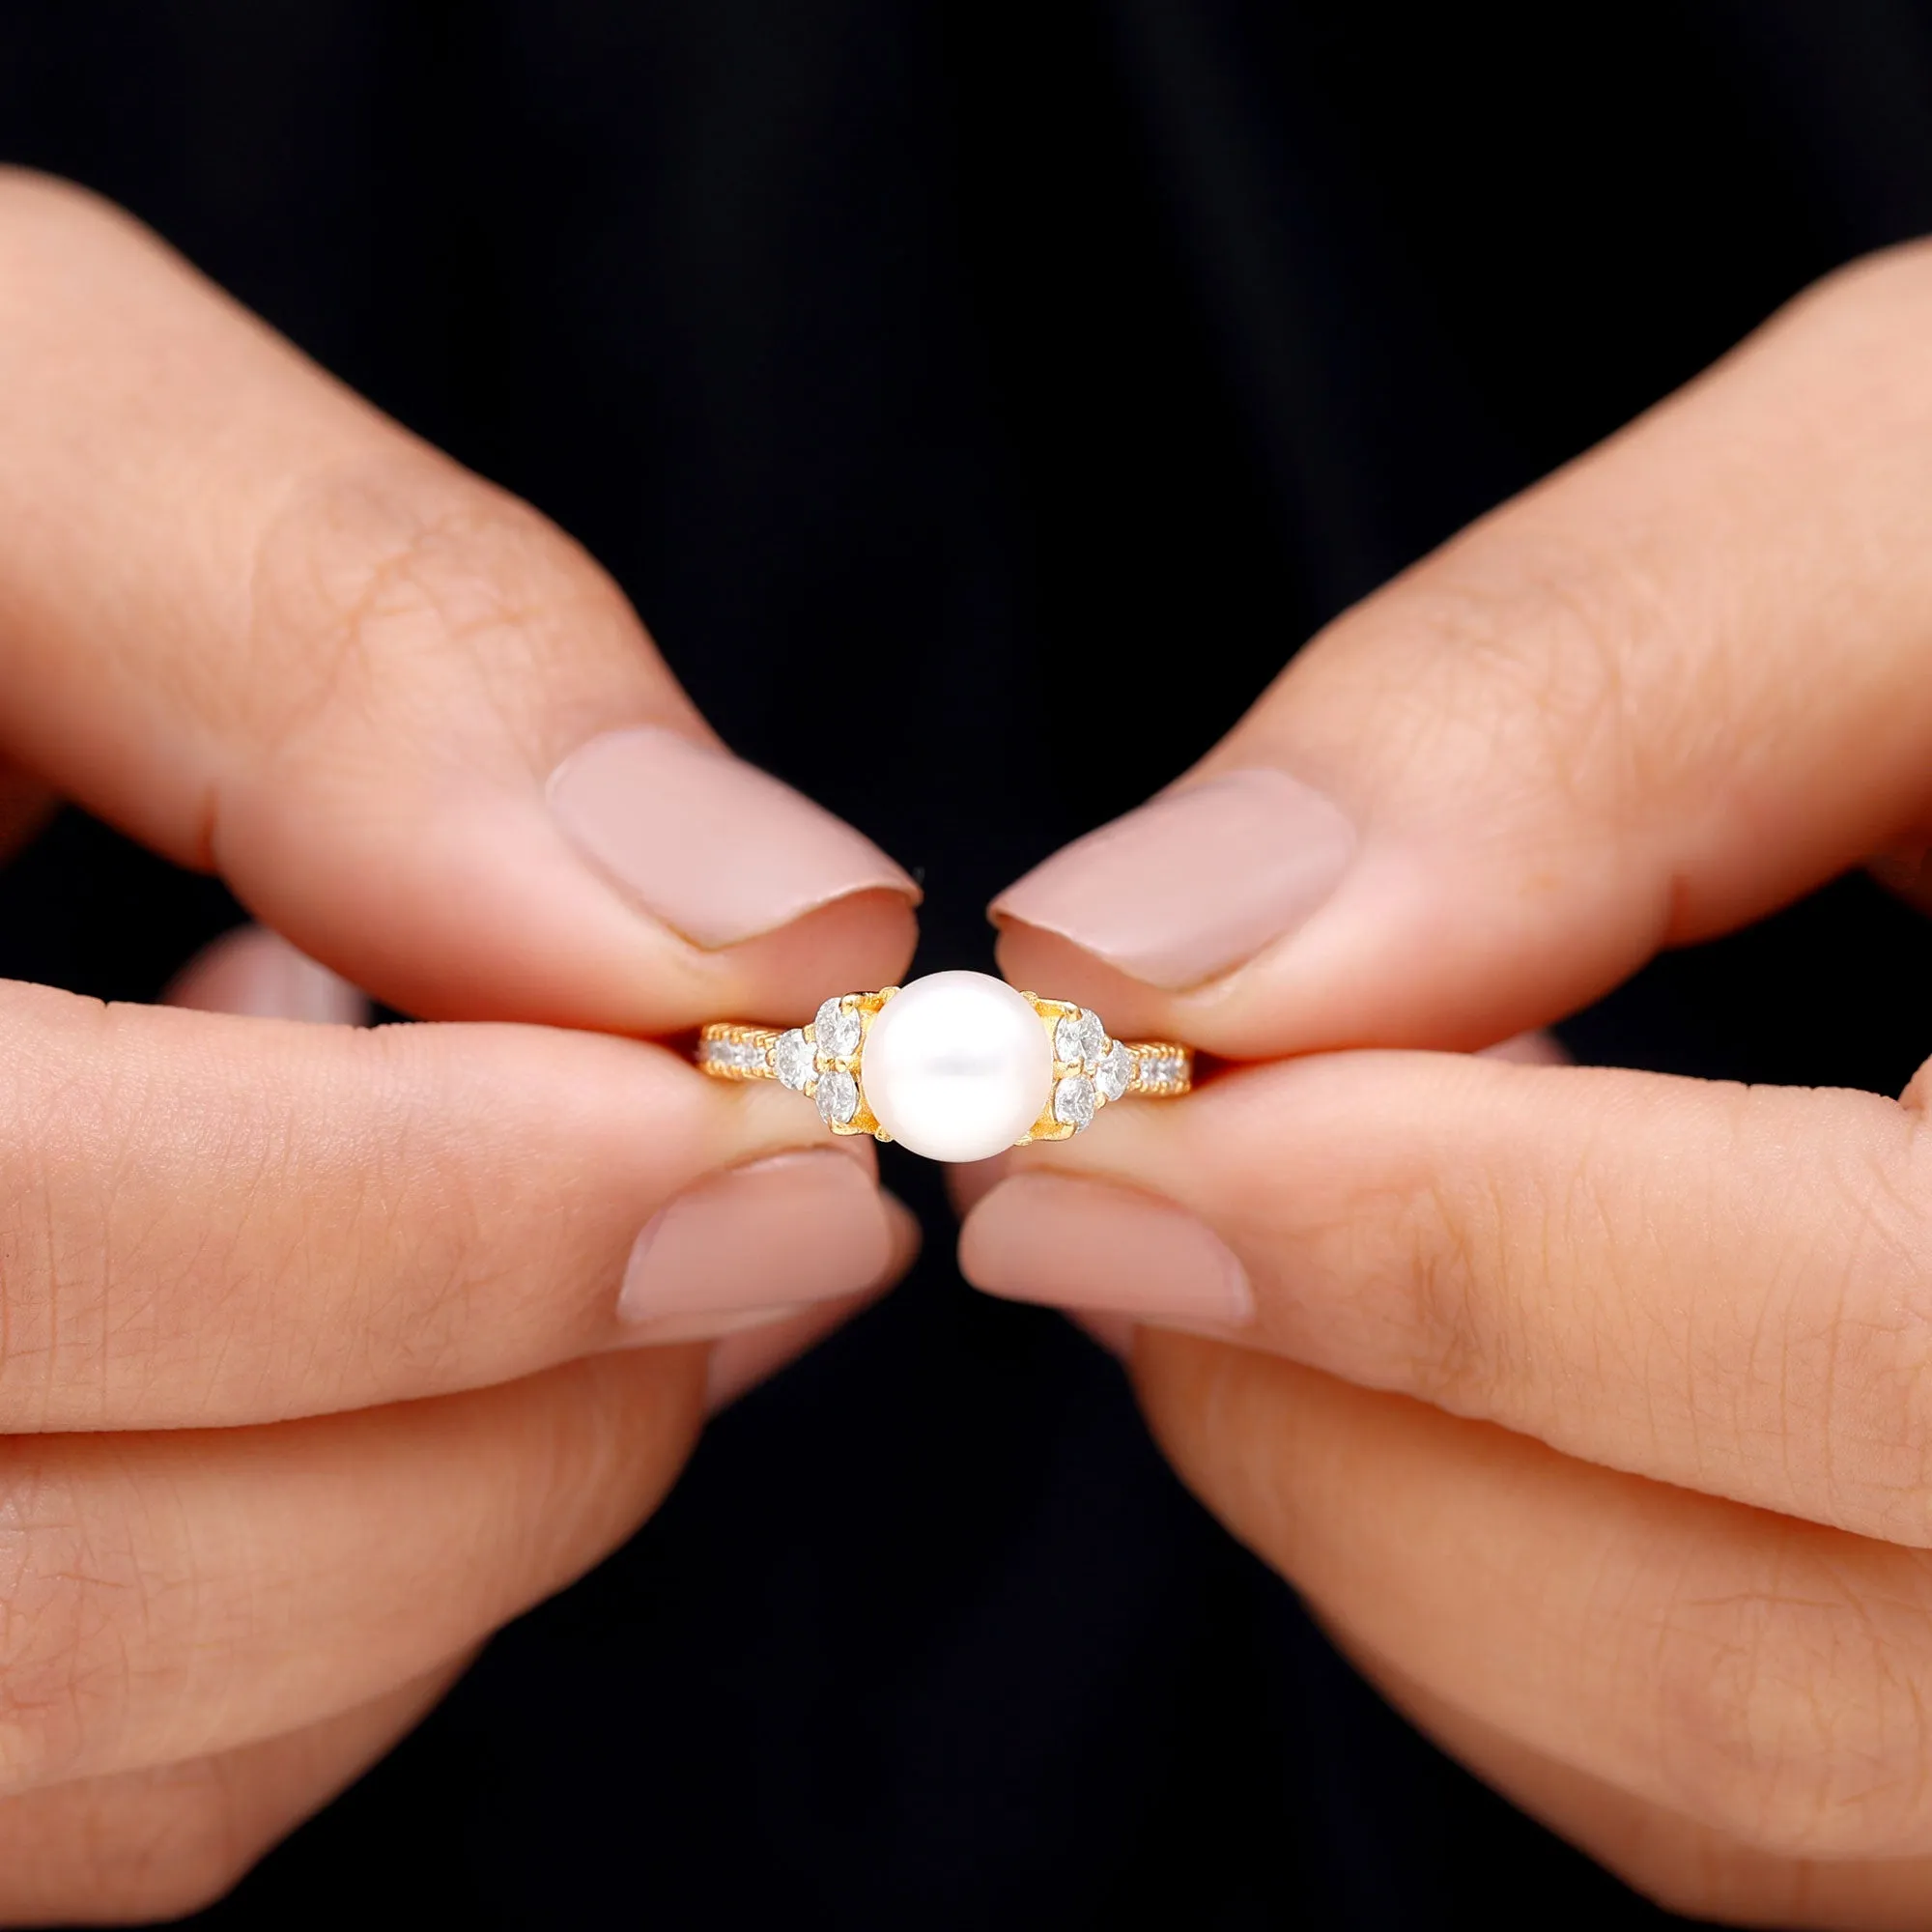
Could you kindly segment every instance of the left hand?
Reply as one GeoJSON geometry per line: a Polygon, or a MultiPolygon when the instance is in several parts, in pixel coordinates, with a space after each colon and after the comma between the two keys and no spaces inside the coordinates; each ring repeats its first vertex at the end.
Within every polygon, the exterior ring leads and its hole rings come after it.
{"type": "Polygon", "coordinates": [[[902,1269],[912,1230],[878,1191],[868,1148],[828,1149],[821,1124],[781,1092],[724,1089],[651,1039],[730,1013],[804,1017],[829,985],[880,984],[911,956],[917,888],[857,832],[722,750],[611,582],[554,526],[410,436],[299,357],[122,214],[75,188],[0,168],[0,855],[63,795],[179,864],[217,871],[269,928],[375,999],[441,1024],[362,1030],[268,1017],[345,1018],[342,992],[266,936],[235,939],[175,990],[189,1011],[103,1006],[40,987],[0,983],[0,1923],[154,1922],[203,1905],[417,1719],[489,1633],[582,1573],[648,1517],[696,1441],[705,1408],[902,1269]],[[752,1358],[712,1345],[759,1329],[752,1358]]]}
{"type": "Polygon", "coordinates": [[[1153,806],[1055,858],[1000,902],[1009,977],[1093,1004],[1121,1035],[1179,1037],[1247,1064],[1173,1107],[1126,1106],[1073,1143],[1024,1152],[966,1221],[961,1264],[991,1292],[1139,1320],[1132,1370],[1152,1424],[1182,1475],[1236,1532],[1295,1582],[1356,1662],[1450,1751],[1634,1883],[1681,1911],[1757,1923],[1916,1927],[1932,1921],[1932,1160],[1923,1070],[1900,1103],[1862,1093],[1757,1089],[1468,1055],[1597,998],[1656,952],[1744,924],[1876,853],[1923,851],[1932,791],[1932,255],[1919,247],[1837,276],[1680,398],[1444,550],[1318,639],[1198,773],[1153,806]]]}

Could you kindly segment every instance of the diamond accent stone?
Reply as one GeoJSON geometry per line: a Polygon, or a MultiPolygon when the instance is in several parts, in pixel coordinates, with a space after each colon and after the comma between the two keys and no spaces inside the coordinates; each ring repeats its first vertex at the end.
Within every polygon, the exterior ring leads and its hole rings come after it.
{"type": "Polygon", "coordinates": [[[1059,1061],[1075,1065],[1092,1071],[1106,1049],[1107,1039],[1103,1024],[1094,1012],[1083,1009],[1076,1015],[1060,1018],[1055,1027],[1055,1054],[1059,1061]]]}
{"type": "Polygon", "coordinates": [[[762,1048],[750,1041],[725,1038],[707,1041],[705,1048],[705,1058],[711,1064],[749,1073],[761,1069],[765,1064],[762,1048]]]}
{"type": "Polygon", "coordinates": [[[1072,1126],[1077,1133],[1091,1123],[1096,1110],[1097,1094],[1094,1080],[1083,1074],[1065,1076],[1057,1082],[1052,1098],[1052,1112],[1056,1121],[1072,1126]]]}
{"type": "Polygon", "coordinates": [[[1184,1062],[1177,1055],[1151,1055],[1138,1060],[1136,1084],[1142,1092],[1156,1092],[1179,1086],[1184,1076],[1184,1062]]]}
{"type": "Polygon", "coordinates": [[[786,1087],[797,1092],[803,1092],[812,1079],[815,1071],[814,1049],[801,1029],[792,1029],[781,1035],[774,1048],[773,1061],[778,1079],[786,1087]]]}
{"type": "Polygon", "coordinates": [[[840,999],[834,997],[820,1006],[814,1018],[813,1027],[818,1054],[833,1059],[847,1059],[857,1052],[863,1033],[863,1020],[859,1010],[841,1006],[840,999]]]}
{"type": "Polygon", "coordinates": [[[1094,1074],[1095,1083],[1103,1098],[1109,1103],[1122,1099],[1133,1083],[1137,1063],[1134,1055],[1122,1042],[1111,1042],[1094,1074]]]}
{"type": "Polygon", "coordinates": [[[857,1083],[850,1073],[837,1069],[818,1074],[815,1098],[822,1119],[830,1125],[845,1125],[851,1122],[858,1108],[859,1091],[857,1083]]]}

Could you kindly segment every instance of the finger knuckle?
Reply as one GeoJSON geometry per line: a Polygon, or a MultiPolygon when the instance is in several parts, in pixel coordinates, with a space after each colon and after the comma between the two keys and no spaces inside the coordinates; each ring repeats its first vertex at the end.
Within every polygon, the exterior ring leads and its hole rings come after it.
{"type": "Polygon", "coordinates": [[[1721,651],[1700,629],[1698,650],[1682,648],[1698,613],[1687,610],[1684,592],[1647,566],[1644,548],[1613,526],[1594,535],[1589,520],[1546,518],[1532,501],[1502,533],[1480,526],[1451,546],[1406,586],[1389,614],[1429,644],[1400,700],[1415,728],[1435,740],[1433,758],[1412,762],[1436,774],[1445,763],[1468,769],[1493,806],[1524,805],[1515,821],[1530,827],[1585,819],[1613,832],[1669,796],[1690,765],[1704,692],[1724,673],[1721,651]]]}
{"type": "Polygon", "coordinates": [[[88,1773],[111,1748],[136,1699],[170,1696],[148,1637],[166,1611],[164,1600],[174,1588],[143,1555],[132,1511],[124,1520],[88,1508],[73,1483],[50,1467],[50,1458],[30,1438],[15,1438],[0,1461],[0,1791],[30,1789],[88,1773]]]}
{"type": "Polygon", "coordinates": [[[1932,1738],[1927,1725],[1925,1659],[1932,1654],[1932,1622],[1918,1577],[1882,1602],[1827,1555],[1792,1548],[1790,1538],[1761,1578],[1711,1589],[1680,1588],[1644,1636],[1654,1646],[1658,1765],[1671,1803],[1752,1849],[1784,1857],[1878,1857],[1901,1855],[1920,1847],[1932,1813],[1932,1738]]]}
{"type": "Polygon", "coordinates": [[[436,1392],[461,1387],[492,1369],[523,1372],[566,1355],[602,1311],[591,1286],[614,1258],[607,1199],[589,1189],[561,1202],[532,1166],[521,1136],[477,1132],[475,1122],[526,1068],[520,1053],[494,1060],[485,1042],[460,1063],[424,1050],[408,1029],[387,1029],[356,1041],[366,1095],[358,1136],[307,1158],[304,1184],[336,1200],[331,1246],[319,1255],[307,1243],[292,1244],[271,1303],[273,1323],[296,1334],[324,1299],[340,1309],[327,1353],[317,1350],[304,1366],[323,1402],[346,1403],[372,1390],[436,1392]],[[535,1258],[521,1233],[536,1215],[547,1225],[541,1255],[535,1258]]]}
{"type": "Polygon", "coordinates": [[[1390,1223],[1403,1256],[1408,1304],[1406,1324],[1414,1339],[1410,1381],[1413,1394],[1452,1412],[1487,1412],[1496,1407],[1495,1391],[1508,1377],[1509,1341],[1493,1316],[1497,1298],[1484,1293],[1484,1284],[1493,1278],[1492,1224],[1482,1206],[1461,1189],[1431,1182],[1409,1197],[1390,1223]]]}
{"type": "MultiPolygon", "coordinates": [[[[537,719],[611,701],[611,664],[637,654],[637,622],[610,579],[563,532],[518,500],[429,455],[399,447],[347,461],[301,479],[265,527],[254,554],[249,653],[268,675],[222,679],[229,704],[248,707],[244,723],[268,752],[287,753],[319,727],[332,734],[345,718],[380,718],[393,729],[435,719],[445,731],[463,728],[451,707],[472,704],[487,713],[497,734],[516,744],[537,719]],[[612,653],[585,647],[600,638],[618,646],[612,653]],[[538,687],[547,695],[544,708],[527,701],[538,687]]],[[[198,703],[221,702],[220,693],[201,693],[198,703]]]]}
{"type": "Polygon", "coordinates": [[[1821,1516],[1833,1522],[1910,1547],[1932,1544],[1932,1321],[1922,1289],[1925,1257],[1932,1247],[1925,1212],[1932,1193],[1932,1136],[1905,1163],[1868,1158],[1858,1147],[1826,1150],[1813,1183],[1821,1191],[1811,1224],[1820,1231],[1813,1255],[1800,1258],[1803,1278],[1792,1297],[1801,1311],[1777,1353],[1774,1423],[1782,1440],[1813,1449],[1821,1516]]]}
{"type": "Polygon", "coordinates": [[[1357,1280],[1389,1284],[1381,1313],[1384,1327],[1406,1337],[1406,1363],[1399,1386],[1449,1412],[1490,1418],[1507,1414],[1518,1427],[1536,1427],[1548,1379],[1539,1367],[1538,1312],[1548,1307],[1552,1286],[1572,1272],[1575,1217],[1587,1209],[1588,1174],[1577,1177],[1584,1199],[1545,1185],[1545,1177],[1485,1162],[1444,1162],[1426,1147],[1418,1150],[1406,1186],[1374,1217],[1379,1256],[1357,1262],[1357,1280]]]}
{"type": "Polygon", "coordinates": [[[1723,1166],[1744,1178],[1748,1199],[1779,1201],[1775,1238],[1754,1241],[1727,1264],[1748,1293],[1714,1299],[1701,1323],[1695,1422],[1703,1440],[1723,1441],[1740,1467],[1765,1469],[1778,1503],[1796,1513],[1894,1544],[1932,1545],[1932,1318],[1923,1290],[1925,1255],[1932,1249],[1932,1138],[1903,1110],[1875,1096],[1836,1095],[1834,1131],[1822,1136],[1794,1114],[1792,1095],[1774,1090],[1740,1090],[1723,1166]],[[1776,1474],[1766,1468],[1765,1444],[1778,1445],[1776,1474]]]}
{"type": "MultiPolygon", "coordinates": [[[[261,1332],[260,1305],[315,1306],[316,1265],[308,1222],[290,1214],[291,1166],[299,1148],[297,1071],[257,1059],[249,1085],[202,1082],[172,1067],[160,1078],[119,1013],[103,1009],[93,1033],[60,1027],[19,1058],[36,1064],[10,1094],[0,1088],[0,1169],[9,1184],[0,1218],[0,1426],[63,1429],[127,1423],[130,1396],[141,1415],[194,1421],[240,1390],[254,1399],[271,1341],[261,1332]],[[222,1213],[210,1214],[207,1174],[222,1177],[222,1213]]],[[[304,1179],[319,1180],[327,1162],[316,1160],[304,1179]]]]}
{"type": "Polygon", "coordinates": [[[101,1390],[99,1341],[105,1321],[101,1262],[108,1220],[99,1150],[113,1143],[109,1111],[129,1098],[98,1076],[103,1064],[96,1052],[107,1009],[55,994],[30,999],[24,1011],[11,1012],[0,1051],[0,1427],[44,1426],[49,1415],[98,1405],[101,1390]]]}

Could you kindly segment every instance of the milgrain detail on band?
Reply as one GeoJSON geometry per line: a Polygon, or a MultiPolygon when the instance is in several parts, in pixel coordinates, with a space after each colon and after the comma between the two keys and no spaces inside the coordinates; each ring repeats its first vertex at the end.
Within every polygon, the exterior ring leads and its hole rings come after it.
{"type": "MultiPolygon", "coordinates": [[[[1084,1130],[1104,1107],[1131,1097],[1177,1098],[1192,1086],[1193,1052],[1182,1043],[1116,1041],[1093,1010],[1013,990],[985,975],[944,974],[914,982],[925,1024],[923,1046],[906,1046],[905,1030],[895,1023],[894,1093],[886,1091],[887,1063],[874,1069],[878,1104],[903,1126],[898,1137],[915,1151],[953,1159],[984,1156],[917,1145],[911,1127],[887,1103],[906,1104],[904,1052],[932,1053],[931,1021],[938,1008],[942,1050],[927,1085],[982,1079],[1004,1084],[1020,1109],[1016,1118],[1001,1096],[986,1117],[1011,1121],[985,1152],[1037,1140],[1063,1140],[1084,1130]],[[999,1018],[999,1002],[1012,1009],[1024,1035],[1029,1008],[1045,1031],[1046,1053],[1012,1042],[1013,1018],[999,1018]],[[996,1051],[982,1075],[974,1070],[974,1056],[992,1049],[980,1037],[989,1017],[1008,1037],[1004,1060],[996,1051]],[[1014,1128],[1032,1113],[1032,1124],[1014,1138],[1014,1128]],[[977,1010],[980,1019],[969,1025],[963,1016],[977,1010]]],[[[702,1071],[724,1080],[775,1080],[812,1100],[833,1132],[894,1139],[867,1100],[865,1056],[874,1021],[901,988],[828,998],[807,1027],[781,1030],[722,1021],[702,1028],[696,1057],[702,1071]]],[[[983,1096],[955,1083],[944,1090],[957,1096],[936,1128],[928,1122],[925,1138],[957,1143],[963,1107],[973,1114],[983,1096]]]]}
{"type": "Polygon", "coordinates": [[[773,1030],[732,1023],[715,1023],[702,1028],[697,1052],[698,1065],[714,1077],[728,1080],[771,1079],[777,1077],[773,1063],[774,1048],[780,1036],[773,1030]]]}

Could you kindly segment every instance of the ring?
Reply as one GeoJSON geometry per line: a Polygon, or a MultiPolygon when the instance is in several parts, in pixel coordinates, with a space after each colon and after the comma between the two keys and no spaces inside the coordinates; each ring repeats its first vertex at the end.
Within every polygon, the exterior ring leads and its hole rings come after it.
{"type": "Polygon", "coordinates": [[[896,987],[828,998],[808,1027],[782,1030],[718,1021],[701,1028],[696,1063],[706,1075],[731,1081],[773,1080],[813,1100],[835,1134],[872,1134],[942,1162],[975,1161],[1036,1140],[1063,1140],[1085,1129],[1103,1107],[1130,1097],[1175,1098],[1191,1091],[1193,1049],[1170,1042],[1127,1042],[1112,1039],[1096,1013],[1076,1005],[1042,999],[984,974],[947,970],[896,987]]]}

